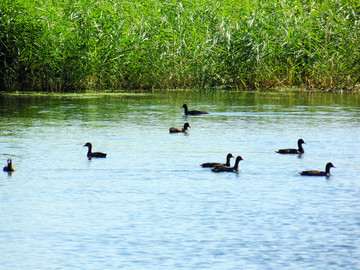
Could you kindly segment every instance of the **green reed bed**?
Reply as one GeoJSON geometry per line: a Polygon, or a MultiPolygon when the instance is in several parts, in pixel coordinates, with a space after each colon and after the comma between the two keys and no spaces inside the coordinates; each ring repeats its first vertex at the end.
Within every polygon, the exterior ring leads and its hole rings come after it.
{"type": "Polygon", "coordinates": [[[118,1],[66,0],[58,1],[36,0],[4,0],[0,5],[0,90],[76,91],[114,89],[187,88],[232,88],[241,89],[270,88],[280,86],[329,89],[333,88],[354,89],[360,82],[360,4],[355,1],[344,0],[312,1],[259,0],[161,1],[155,0],[133,1],[118,1]]]}

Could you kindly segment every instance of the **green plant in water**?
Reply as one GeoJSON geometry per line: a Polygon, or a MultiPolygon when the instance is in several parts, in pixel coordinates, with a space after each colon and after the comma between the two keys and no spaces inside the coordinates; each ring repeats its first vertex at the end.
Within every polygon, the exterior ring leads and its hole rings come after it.
{"type": "Polygon", "coordinates": [[[5,0],[0,5],[0,86],[2,90],[76,91],[118,89],[185,88],[220,88],[241,89],[270,88],[280,86],[294,86],[310,88],[353,88],[360,81],[360,50],[359,46],[360,26],[360,5],[351,0],[309,1],[296,1],[274,0],[266,2],[257,0],[189,1],[163,1],[153,0],[126,2],[117,2],[109,0],[69,0],[55,1],[5,0]]]}

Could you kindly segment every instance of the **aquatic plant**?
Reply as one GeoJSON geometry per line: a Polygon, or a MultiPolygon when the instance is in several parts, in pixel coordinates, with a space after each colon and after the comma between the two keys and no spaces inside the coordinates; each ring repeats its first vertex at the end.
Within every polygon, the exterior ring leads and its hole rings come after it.
{"type": "Polygon", "coordinates": [[[278,86],[291,86],[326,89],[334,88],[353,89],[360,81],[360,6],[357,1],[345,0],[318,0],[296,1],[274,0],[270,1],[248,0],[236,1],[232,0],[188,1],[171,0],[165,1],[152,0],[138,1],[88,0],[35,1],[25,0],[5,0],[0,3],[0,86],[2,90],[76,91],[114,89],[189,88],[232,88],[241,89],[270,88],[278,86]]]}

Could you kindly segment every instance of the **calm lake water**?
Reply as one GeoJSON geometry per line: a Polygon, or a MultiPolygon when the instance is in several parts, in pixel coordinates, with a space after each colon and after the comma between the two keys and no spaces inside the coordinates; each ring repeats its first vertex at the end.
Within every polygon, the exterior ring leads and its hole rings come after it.
{"type": "Polygon", "coordinates": [[[5,166],[7,158],[12,158],[17,171],[10,175],[5,172],[0,173],[0,269],[360,269],[360,95],[351,93],[307,93],[281,92],[271,93],[251,92],[241,93],[220,91],[212,92],[166,91],[149,93],[80,94],[68,95],[0,95],[0,165],[5,166]],[[243,156],[239,173],[215,173],[198,165],[204,162],[224,162],[228,152],[243,156]],[[329,160],[335,165],[330,178],[299,176],[299,170],[323,169],[329,160]],[[295,148],[299,137],[306,141],[304,155],[279,155],[274,150],[288,147],[295,148]],[[109,153],[106,159],[87,159],[84,143],[93,142],[93,150],[109,153]],[[210,111],[209,115],[184,117],[182,103],[187,103],[189,108],[210,111]],[[168,129],[172,126],[181,127],[187,120],[192,126],[188,134],[169,134],[168,129]]]}

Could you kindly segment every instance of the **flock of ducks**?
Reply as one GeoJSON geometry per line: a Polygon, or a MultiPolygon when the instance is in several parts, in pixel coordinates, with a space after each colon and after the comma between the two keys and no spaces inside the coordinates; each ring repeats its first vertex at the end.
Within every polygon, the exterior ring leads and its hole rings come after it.
{"type": "MultiPolygon", "coordinates": [[[[226,163],[214,162],[210,162],[201,164],[202,167],[212,168],[210,169],[214,172],[233,172],[237,173],[238,171],[239,161],[244,160],[241,156],[237,156],[235,162],[234,166],[231,166],[230,163],[231,158],[235,158],[230,152],[226,157],[226,163]]],[[[330,177],[330,168],[335,167],[331,162],[328,162],[325,167],[325,171],[317,170],[309,170],[300,172],[301,175],[310,176],[323,176],[330,177]]],[[[303,139],[299,139],[297,143],[298,147],[297,149],[293,148],[284,149],[280,149],[274,152],[281,154],[303,154],[304,150],[302,145],[307,143],[303,139]]],[[[87,147],[88,149],[87,155],[88,159],[95,158],[106,158],[107,154],[100,152],[92,152],[92,145],[89,141],[82,147],[87,147]]],[[[187,121],[182,128],[176,127],[170,127],[169,133],[186,133],[191,126],[187,121]]],[[[185,104],[181,107],[185,109],[184,110],[185,116],[194,115],[209,114],[205,111],[193,110],[189,110],[187,105],[185,104]]],[[[7,158],[7,165],[2,170],[9,173],[16,171],[16,169],[12,164],[12,160],[7,158]]]]}
{"type": "MultiPolygon", "coordinates": [[[[230,166],[230,159],[235,157],[230,153],[229,153],[226,158],[226,163],[210,162],[201,164],[202,167],[211,167],[213,172],[238,172],[238,167],[240,160],[244,160],[241,156],[237,156],[235,163],[233,167],[230,166]]],[[[328,162],[325,167],[325,171],[317,170],[309,170],[300,172],[301,175],[310,176],[324,176],[329,177],[330,175],[330,168],[335,167],[331,162],[328,162]]],[[[303,148],[301,153],[298,149],[288,148],[290,149],[280,149],[275,153],[286,154],[300,154],[304,153],[303,148]]],[[[298,142],[303,141],[303,139],[299,139],[298,142]]]]}

